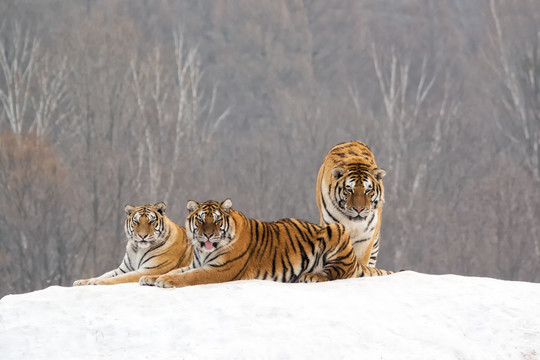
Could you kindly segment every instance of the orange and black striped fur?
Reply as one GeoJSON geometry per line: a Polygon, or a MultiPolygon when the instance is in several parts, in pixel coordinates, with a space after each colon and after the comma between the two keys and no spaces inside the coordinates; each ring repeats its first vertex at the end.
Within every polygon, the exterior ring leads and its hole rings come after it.
{"type": "Polygon", "coordinates": [[[375,268],[380,244],[380,231],[382,211],[384,200],[384,189],[382,179],[386,172],[382,169],[378,168],[373,155],[368,146],[360,142],[355,141],[335,145],[326,156],[319,171],[316,188],[316,199],[320,214],[320,222],[321,226],[337,223],[344,225],[350,236],[357,257],[360,264],[375,268]]]}
{"type": "Polygon", "coordinates": [[[358,264],[348,235],[341,223],[323,227],[295,219],[285,219],[274,222],[264,222],[248,218],[240,212],[232,209],[232,200],[228,199],[223,202],[207,201],[200,204],[194,201],[187,202],[190,213],[186,221],[186,231],[193,244],[194,250],[193,262],[189,267],[173,271],[163,276],[144,276],[139,282],[144,285],[156,285],[162,287],[180,287],[193,285],[252,279],[271,280],[281,282],[316,282],[365,276],[376,276],[390,274],[386,271],[365,267],[358,264]]]}
{"type": "Polygon", "coordinates": [[[192,263],[193,249],[191,243],[187,238],[185,229],[172,222],[165,214],[166,205],[161,202],[154,205],[135,206],[125,205],[125,211],[127,215],[124,228],[128,241],[123,261],[119,267],[96,278],[75,281],[73,286],[82,285],[108,285],[133,282],[138,282],[141,276],[164,274],[171,270],[187,266],[192,263]]]}

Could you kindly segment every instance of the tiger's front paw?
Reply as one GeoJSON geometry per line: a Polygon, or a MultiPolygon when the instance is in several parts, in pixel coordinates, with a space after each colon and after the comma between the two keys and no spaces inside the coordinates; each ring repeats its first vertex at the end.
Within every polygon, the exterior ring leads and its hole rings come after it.
{"type": "Polygon", "coordinates": [[[97,278],[93,278],[88,280],[86,285],[107,285],[106,279],[97,278]]]}
{"type": "Polygon", "coordinates": [[[155,286],[163,288],[171,288],[180,287],[184,286],[181,282],[177,281],[174,276],[162,275],[157,278],[154,284],[155,286]]]}
{"type": "Polygon", "coordinates": [[[303,283],[308,283],[321,282],[328,281],[328,279],[325,275],[321,274],[309,273],[304,273],[298,278],[298,282],[303,283]]]}
{"type": "Polygon", "coordinates": [[[73,286],[80,286],[87,285],[87,284],[90,279],[79,279],[81,280],[76,280],[73,284],[73,286]]]}
{"type": "Polygon", "coordinates": [[[160,276],[143,276],[139,279],[139,283],[140,285],[149,286],[154,286],[156,281],[159,277],[160,276]]]}

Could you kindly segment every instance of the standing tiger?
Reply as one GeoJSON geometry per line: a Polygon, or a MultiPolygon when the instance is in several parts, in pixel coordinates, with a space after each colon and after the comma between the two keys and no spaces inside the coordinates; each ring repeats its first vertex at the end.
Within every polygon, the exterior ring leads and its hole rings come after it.
{"type": "Polygon", "coordinates": [[[191,243],[187,238],[185,229],[172,222],[165,214],[166,205],[161,202],[154,205],[132,206],[126,204],[125,209],[127,216],[124,229],[128,240],[126,251],[123,261],[119,267],[96,278],[75,281],[73,285],[108,285],[133,282],[138,282],[141,276],[150,275],[165,274],[171,270],[187,266],[192,262],[193,250],[191,243]]]}
{"type": "Polygon", "coordinates": [[[193,244],[194,251],[193,262],[189,267],[172,271],[162,276],[145,276],[140,279],[141,285],[156,285],[162,287],[179,287],[239,280],[257,279],[284,282],[316,282],[356,277],[385,275],[392,272],[366,267],[358,264],[348,235],[341,223],[323,227],[295,219],[284,219],[273,222],[264,222],[248,218],[240,212],[232,209],[232,200],[228,199],[223,202],[207,201],[200,204],[194,201],[189,201],[187,206],[190,213],[186,220],[186,231],[193,244]]]}
{"type": "Polygon", "coordinates": [[[336,145],[329,151],[324,160],[318,174],[316,189],[316,199],[320,214],[320,225],[324,226],[334,223],[340,223],[344,225],[350,236],[354,250],[360,264],[375,268],[380,244],[380,231],[382,211],[384,200],[384,191],[382,179],[386,173],[383,169],[378,168],[373,155],[368,146],[360,142],[354,141],[336,145]]]}

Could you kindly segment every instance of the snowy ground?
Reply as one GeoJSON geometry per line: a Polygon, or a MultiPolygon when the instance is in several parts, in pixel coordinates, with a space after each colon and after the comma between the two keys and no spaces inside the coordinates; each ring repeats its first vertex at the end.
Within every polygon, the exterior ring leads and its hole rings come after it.
{"type": "Polygon", "coordinates": [[[0,302],[0,359],[291,359],[540,359],[540,284],[446,275],[440,276],[404,272],[387,277],[344,280],[318,284],[284,284],[267,281],[246,281],[172,289],[142,287],[136,284],[66,288],[56,286],[27,294],[6,296],[0,302]]]}

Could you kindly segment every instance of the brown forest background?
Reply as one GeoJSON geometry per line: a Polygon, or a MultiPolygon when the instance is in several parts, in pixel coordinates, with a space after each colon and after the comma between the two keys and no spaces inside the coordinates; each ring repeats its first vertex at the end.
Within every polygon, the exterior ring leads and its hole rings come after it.
{"type": "Polygon", "coordinates": [[[266,220],[293,217],[319,222],[314,193],[317,171],[327,151],[336,143],[360,139],[371,146],[379,165],[387,170],[379,268],[407,269],[436,274],[451,273],[540,282],[540,2],[534,0],[508,1],[433,0],[309,1],[296,0],[250,1],[4,0],[0,2],[0,273],[2,279],[0,295],[34,290],[55,284],[70,285],[74,280],[100,274],[118,266],[124,252],[123,205],[166,202],[169,218],[182,225],[187,214],[186,201],[232,198],[234,207],[251,217],[266,220]]]}

